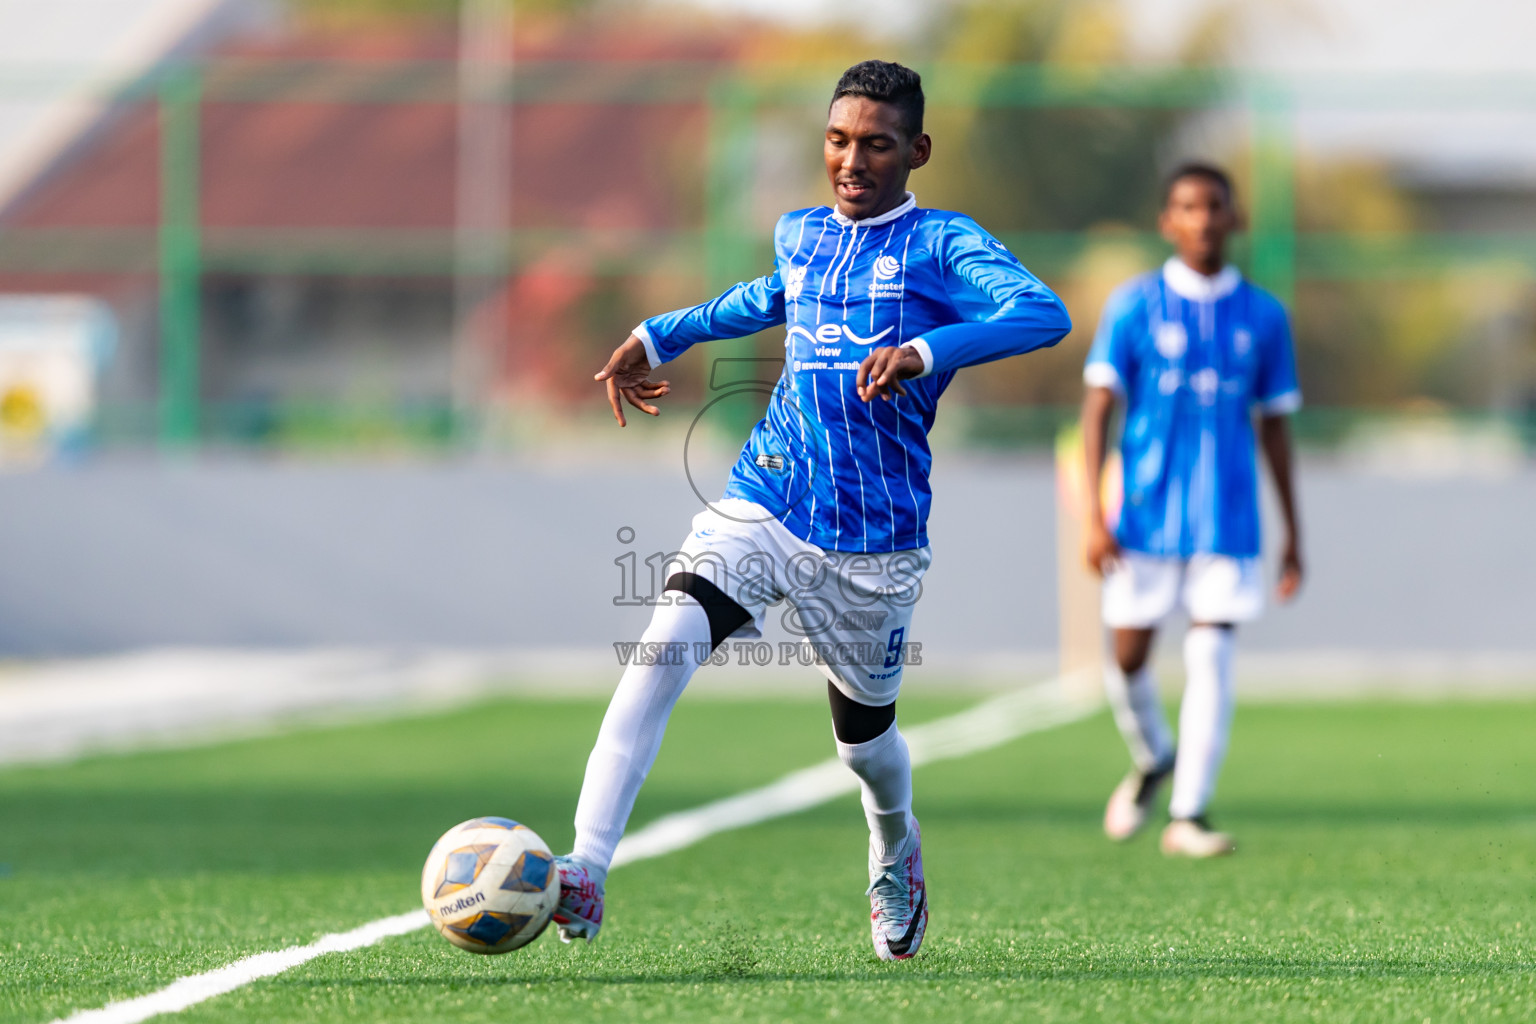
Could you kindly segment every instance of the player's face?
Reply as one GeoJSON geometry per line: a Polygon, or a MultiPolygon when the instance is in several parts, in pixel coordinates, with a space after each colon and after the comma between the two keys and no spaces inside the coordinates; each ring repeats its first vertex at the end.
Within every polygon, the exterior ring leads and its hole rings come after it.
{"type": "Polygon", "coordinates": [[[851,219],[858,220],[881,215],[902,203],[910,171],[928,162],[932,143],[925,133],[909,140],[902,129],[900,113],[896,106],[864,97],[845,96],[832,103],[823,146],[827,172],[837,198],[837,209],[851,219]]]}
{"type": "Polygon", "coordinates": [[[1209,274],[1219,271],[1224,262],[1224,250],[1227,238],[1238,226],[1238,219],[1229,194],[1220,184],[1207,178],[1192,176],[1178,180],[1173,186],[1160,218],[1160,227],[1164,238],[1173,244],[1181,260],[1197,270],[1209,274]]]}

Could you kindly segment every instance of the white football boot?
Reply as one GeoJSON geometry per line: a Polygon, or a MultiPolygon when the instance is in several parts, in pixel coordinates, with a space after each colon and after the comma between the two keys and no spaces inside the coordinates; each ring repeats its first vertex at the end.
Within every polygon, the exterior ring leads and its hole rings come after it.
{"type": "Polygon", "coordinates": [[[567,856],[554,858],[559,873],[560,891],[559,901],[552,917],[562,942],[570,943],[579,938],[584,938],[590,943],[597,935],[602,925],[604,904],[604,885],[593,877],[586,864],[567,856]]]}
{"type": "Polygon", "coordinates": [[[1103,823],[1104,832],[1113,841],[1124,842],[1136,835],[1145,825],[1152,805],[1163,785],[1172,773],[1173,763],[1169,763],[1146,773],[1133,769],[1114,790],[1106,806],[1103,823]]]}
{"type": "Polygon", "coordinates": [[[872,845],[869,860],[870,885],[865,894],[870,897],[872,938],[876,955],[883,960],[903,960],[912,957],[921,945],[929,918],[921,848],[920,828],[915,818],[911,822],[906,847],[893,865],[883,865],[877,859],[872,845]]]}
{"type": "Polygon", "coordinates": [[[1230,835],[1211,829],[1203,817],[1184,819],[1174,819],[1164,830],[1161,837],[1161,850],[1165,855],[1198,858],[1209,858],[1231,854],[1236,851],[1235,842],[1230,835]]]}

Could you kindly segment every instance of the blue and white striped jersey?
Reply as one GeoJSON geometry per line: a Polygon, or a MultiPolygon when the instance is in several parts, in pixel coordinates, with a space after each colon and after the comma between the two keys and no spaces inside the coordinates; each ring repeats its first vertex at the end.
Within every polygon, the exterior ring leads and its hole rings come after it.
{"type": "Polygon", "coordinates": [[[737,285],[710,302],[648,319],[637,330],[654,368],[699,342],[745,335],[786,323],[786,363],[763,420],[756,425],[731,474],[724,496],[753,500],[773,512],[792,533],[826,550],[888,553],[927,545],[931,456],[927,440],[939,398],[958,369],[1056,344],[1071,328],[1064,304],[995,239],[961,213],[919,209],[910,193],[902,205],[882,216],[853,222],[829,206],[784,214],[775,230],[775,270],[767,276],[737,285]],[[857,368],[873,347],[910,345],[923,356],[925,374],[904,383],[908,396],[864,403],[855,390],[857,368]]]}
{"type": "Polygon", "coordinates": [[[1185,557],[1202,552],[1249,558],[1260,553],[1258,484],[1252,414],[1288,414],[1301,406],[1288,318],[1278,299],[1244,280],[1232,266],[1209,279],[1173,258],[1160,271],[1139,276],[1119,288],[1107,302],[1084,372],[1086,384],[1113,388],[1128,405],[1121,443],[1124,479],[1117,539],[1127,549],[1163,556],[1185,557]]]}

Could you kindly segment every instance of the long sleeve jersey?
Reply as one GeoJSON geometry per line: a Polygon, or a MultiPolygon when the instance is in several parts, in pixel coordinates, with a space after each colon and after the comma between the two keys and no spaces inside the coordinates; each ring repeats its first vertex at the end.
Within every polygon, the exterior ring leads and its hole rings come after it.
{"type": "Polygon", "coordinates": [[[1063,303],[998,241],[963,214],[918,208],[910,192],[902,205],[884,215],[854,222],[829,206],[796,211],[781,217],[775,230],[775,269],[766,276],[736,285],[712,301],[648,319],[637,330],[653,367],[676,358],[696,343],[751,334],[780,324],[786,325],[784,370],[771,396],[765,417],[755,426],[733,470],[724,494],[762,504],[796,536],[827,550],[877,553],[926,546],[932,456],[928,441],[939,399],[958,369],[1054,345],[1072,328],[1063,303]],[[926,364],[922,376],[903,382],[908,395],[864,403],[855,391],[858,366],[875,347],[912,345],[926,364]]]}

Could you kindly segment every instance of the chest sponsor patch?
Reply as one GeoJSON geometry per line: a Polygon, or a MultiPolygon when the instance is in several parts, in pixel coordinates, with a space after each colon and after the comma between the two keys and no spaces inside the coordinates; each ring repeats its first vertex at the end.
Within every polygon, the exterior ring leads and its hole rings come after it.
{"type": "Polygon", "coordinates": [[[787,341],[804,340],[814,346],[830,346],[837,345],[845,341],[858,346],[873,346],[893,332],[895,328],[891,325],[871,337],[864,337],[855,332],[847,324],[822,324],[817,327],[814,333],[798,325],[791,326],[787,332],[787,341]]]}

